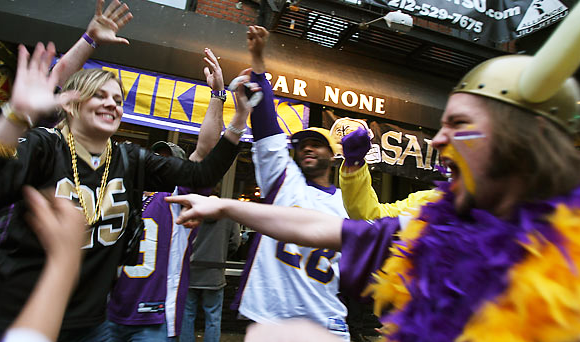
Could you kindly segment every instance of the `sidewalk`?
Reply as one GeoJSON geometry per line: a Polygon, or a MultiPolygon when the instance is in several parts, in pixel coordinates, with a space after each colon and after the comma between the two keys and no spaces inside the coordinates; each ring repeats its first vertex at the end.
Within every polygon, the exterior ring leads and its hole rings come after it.
{"type": "MultiPolygon", "coordinates": [[[[244,339],[246,328],[251,322],[248,320],[240,320],[237,316],[237,311],[231,310],[230,306],[234,298],[239,285],[240,277],[236,276],[226,276],[227,284],[224,294],[224,300],[222,312],[221,333],[221,342],[240,342],[244,339]]],[[[378,342],[380,338],[374,330],[379,324],[376,318],[372,313],[372,304],[366,304],[361,307],[361,311],[357,313],[362,321],[362,327],[363,341],[359,340],[354,342],[378,342]]],[[[195,339],[199,342],[203,341],[204,314],[202,309],[199,307],[195,325],[199,330],[195,339]]]]}
{"type": "MultiPolygon", "coordinates": [[[[242,342],[244,338],[244,334],[222,332],[220,340],[220,342],[242,342]]],[[[366,341],[369,342],[379,342],[381,337],[377,336],[367,336],[369,337],[365,337],[366,341]]],[[[201,342],[203,341],[203,333],[201,333],[196,335],[196,341],[201,342]]]]}

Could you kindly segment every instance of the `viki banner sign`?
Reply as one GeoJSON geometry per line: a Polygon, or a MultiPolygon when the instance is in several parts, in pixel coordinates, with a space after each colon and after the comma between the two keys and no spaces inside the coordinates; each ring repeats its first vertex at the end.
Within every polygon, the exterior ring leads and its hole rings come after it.
{"type": "Polygon", "coordinates": [[[436,132],[419,128],[411,129],[388,123],[381,123],[359,119],[330,117],[327,113],[323,112],[323,123],[328,124],[332,123],[329,128],[332,136],[339,141],[345,136],[361,127],[367,129],[371,138],[371,148],[365,158],[367,164],[377,166],[382,172],[397,176],[421,180],[427,182],[444,179],[436,167],[439,163],[439,152],[432,147],[432,138],[436,132]]]}
{"type": "MultiPolygon", "coordinates": [[[[135,124],[191,134],[198,134],[211,98],[211,88],[204,83],[161,74],[93,60],[89,60],[83,68],[97,68],[110,71],[119,77],[123,84],[125,97],[123,105],[123,116],[122,121],[135,124]]],[[[284,132],[289,135],[308,127],[309,115],[309,105],[305,102],[285,98],[275,97],[274,103],[280,125],[284,132]]],[[[223,115],[225,126],[229,124],[235,113],[236,103],[235,97],[231,91],[227,91],[227,99],[224,104],[223,115]]],[[[248,142],[253,141],[251,131],[244,134],[240,140],[248,142]]],[[[251,128],[249,118],[247,124],[251,128]]]]}
{"type": "Polygon", "coordinates": [[[484,40],[499,43],[509,41],[537,31],[550,25],[564,18],[578,0],[362,0],[365,3],[391,10],[400,10],[414,16],[419,17],[471,33],[475,36],[480,37],[484,40]]]}

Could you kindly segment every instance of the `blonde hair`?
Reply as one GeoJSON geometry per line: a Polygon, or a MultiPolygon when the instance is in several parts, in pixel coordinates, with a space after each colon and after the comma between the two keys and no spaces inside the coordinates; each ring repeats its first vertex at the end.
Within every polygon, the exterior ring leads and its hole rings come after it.
{"type": "Polygon", "coordinates": [[[74,116],[78,115],[81,103],[93,96],[104,84],[110,80],[114,80],[119,84],[123,98],[124,98],[124,90],[121,82],[113,72],[100,69],[82,69],[71,76],[66,82],[61,91],[75,90],[79,92],[80,94],[78,101],[71,103],[71,115],[74,116]]]}

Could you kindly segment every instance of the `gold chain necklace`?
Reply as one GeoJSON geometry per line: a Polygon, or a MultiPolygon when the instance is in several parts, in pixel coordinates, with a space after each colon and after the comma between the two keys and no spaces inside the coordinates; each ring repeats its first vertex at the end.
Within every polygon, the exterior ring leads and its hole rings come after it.
{"type": "Polygon", "coordinates": [[[71,154],[72,165],[75,187],[80,204],[88,224],[91,226],[97,221],[101,215],[101,205],[103,201],[109,170],[112,152],[110,138],[107,142],[105,167],[101,181],[101,185],[99,191],[94,216],[89,218],[86,202],[83,196],[80,188],[80,184],[77,166],[77,156],[75,146],[74,137],[70,131],[67,136],[67,141],[71,154]]]}

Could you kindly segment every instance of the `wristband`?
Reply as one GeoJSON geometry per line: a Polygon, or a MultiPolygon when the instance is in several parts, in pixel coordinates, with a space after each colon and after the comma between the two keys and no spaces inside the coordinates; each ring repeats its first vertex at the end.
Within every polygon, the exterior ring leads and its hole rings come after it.
{"type": "Polygon", "coordinates": [[[245,127],[241,129],[239,129],[235,127],[230,123],[227,127],[226,130],[228,130],[235,134],[236,135],[241,137],[246,131],[248,129],[245,127]]]}
{"type": "Polygon", "coordinates": [[[221,90],[215,91],[217,90],[211,90],[211,98],[217,98],[224,102],[226,102],[227,97],[227,93],[226,90],[221,90]]]}
{"type": "Polygon", "coordinates": [[[29,129],[33,127],[33,124],[32,119],[28,116],[24,115],[24,117],[23,117],[15,112],[13,110],[9,102],[6,102],[1,106],[2,114],[5,118],[7,120],[14,124],[19,126],[23,126],[29,129]]]}
{"type": "Polygon", "coordinates": [[[96,49],[98,46],[98,45],[86,32],[84,33],[83,33],[82,37],[92,48],[96,49]]]}

